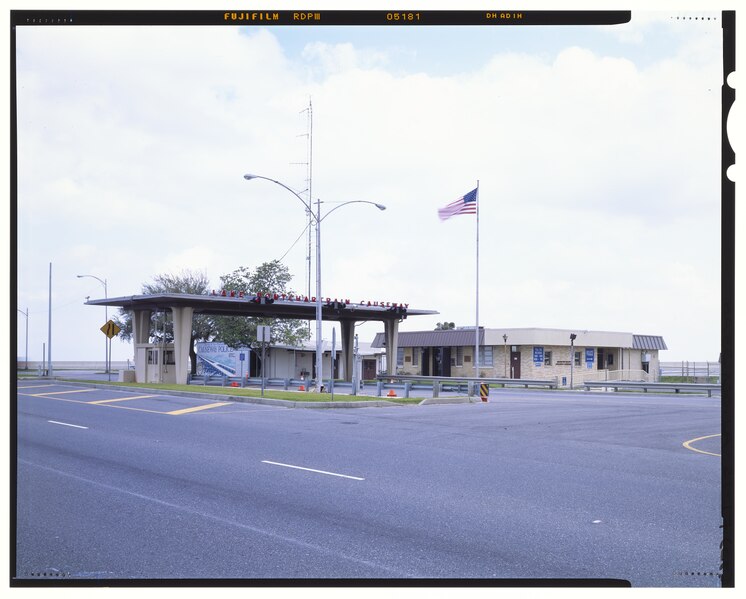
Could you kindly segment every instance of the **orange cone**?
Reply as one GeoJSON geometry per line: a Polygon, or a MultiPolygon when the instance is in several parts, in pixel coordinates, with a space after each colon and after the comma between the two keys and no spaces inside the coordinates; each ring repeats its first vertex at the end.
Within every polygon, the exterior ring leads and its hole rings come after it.
{"type": "Polygon", "coordinates": [[[298,390],[301,391],[305,391],[305,387],[304,385],[300,385],[298,390]]]}
{"type": "Polygon", "coordinates": [[[397,396],[394,390],[392,389],[390,389],[387,395],[389,397],[397,397],[397,396]]]}

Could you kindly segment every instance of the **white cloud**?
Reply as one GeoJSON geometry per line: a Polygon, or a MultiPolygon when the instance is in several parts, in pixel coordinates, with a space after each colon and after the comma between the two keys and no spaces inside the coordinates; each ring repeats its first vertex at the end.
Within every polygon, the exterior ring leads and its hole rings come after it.
{"type": "MultiPolygon", "coordinates": [[[[469,325],[473,319],[474,220],[463,216],[440,224],[435,211],[480,182],[483,311],[480,320],[485,325],[622,327],[667,336],[679,334],[676,320],[663,317],[671,302],[709,317],[719,311],[719,302],[700,293],[682,298],[682,280],[705,287],[716,282],[709,269],[719,257],[719,72],[715,36],[690,28],[667,41],[673,45],[645,66],[600,46],[580,47],[571,37],[556,55],[514,49],[468,63],[486,65],[450,77],[428,75],[427,68],[398,70],[392,55],[425,56],[405,38],[386,47],[325,41],[323,30],[293,58],[286,30],[209,28],[28,29],[19,31],[19,297],[42,297],[47,263],[67,261],[70,278],[80,269],[109,278],[113,294],[131,294],[158,272],[195,268],[206,270],[213,281],[241,265],[254,266],[283,255],[307,224],[299,200],[267,181],[244,181],[246,171],[273,177],[302,192],[306,184],[306,151],[306,116],[301,111],[314,99],[314,196],[328,202],[358,199],[387,204],[385,213],[364,205],[346,206],[323,223],[324,295],[386,298],[440,311],[438,318],[469,325]],[[692,268],[672,277],[667,265],[671,258],[692,268]]],[[[306,286],[304,239],[287,254],[296,289],[306,286]]],[[[676,351],[696,352],[706,331],[687,341],[677,341],[676,351]]],[[[652,22],[641,27],[641,44],[660,23],[652,22]]],[[[408,319],[404,327],[415,330],[430,320],[408,319]]]]}

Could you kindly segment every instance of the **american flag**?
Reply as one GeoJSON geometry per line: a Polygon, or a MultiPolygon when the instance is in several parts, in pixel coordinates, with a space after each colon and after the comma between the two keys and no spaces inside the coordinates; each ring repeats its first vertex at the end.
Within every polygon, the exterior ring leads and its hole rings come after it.
{"type": "Polygon", "coordinates": [[[478,189],[476,188],[457,200],[438,210],[438,215],[441,220],[446,220],[453,216],[461,214],[476,214],[477,208],[477,195],[478,189]]]}

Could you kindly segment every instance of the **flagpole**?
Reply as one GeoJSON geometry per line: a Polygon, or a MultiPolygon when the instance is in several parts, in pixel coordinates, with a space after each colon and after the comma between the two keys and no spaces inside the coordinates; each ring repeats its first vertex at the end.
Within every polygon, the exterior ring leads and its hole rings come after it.
{"type": "Polygon", "coordinates": [[[479,203],[479,180],[477,180],[476,207],[476,315],[475,338],[475,358],[474,362],[475,366],[475,376],[479,378],[479,203]]]}

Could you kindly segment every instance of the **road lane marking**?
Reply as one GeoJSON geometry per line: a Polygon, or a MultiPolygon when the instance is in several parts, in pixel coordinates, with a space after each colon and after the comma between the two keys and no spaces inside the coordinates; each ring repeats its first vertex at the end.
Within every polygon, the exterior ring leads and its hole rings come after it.
{"type": "Polygon", "coordinates": [[[349,554],[349,553],[331,546],[311,543],[296,537],[292,537],[266,528],[262,528],[183,505],[182,503],[172,503],[159,498],[138,493],[134,491],[100,482],[67,472],[59,470],[49,466],[32,462],[23,458],[19,458],[18,462],[101,488],[155,504],[176,511],[237,528],[330,556],[335,559],[352,562],[389,573],[388,578],[406,578],[414,576],[413,572],[399,569],[349,554]]]}
{"type": "Polygon", "coordinates": [[[366,480],[363,478],[335,473],[313,469],[281,463],[273,462],[274,461],[263,460],[262,463],[263,463],[302,470],[318,473],[361,481],[366,480]]]}
{"type": "Polygon", "coordinates": [[[691,446],[690,444],[698,441],[715,437],[720,436],[722,434],[714,434],[691,439],[684,442],[683,446],[688,449],[696,452],[714,456],[721,457],[721,454],[718,454],[701,450],[691,446]]]}
{"type": "MultiPolygon", "coordinates": [[[[55,401],[59,401],[72,403],[76,403],[84,405],[92,405],[92,402],[58,397],[50,397],[47,395],[30,394],[18,393],[19,396],[36,397],[42,398],[55,401]]],[[[169,413],[155,410],[149,410],[141,408],[135,408],[124,406],[104,404],[101,404],[101,407],[105,407],[117,409],[145,412],[164,415],[169,413]]]]}
{"type": "Polygon", "coordinates": [[[35,394],[32,394],[32,396],[39,397],[45,397],[53,395],[57,395],[77,393],[91,392],[97,389],[77,389],[75,390],[62,391],[52,392],[47,392],[35,394]]]}
{"type": "Polygon", "coordinates": [[[88,429],[88,427],[71,424],[57,421],[49,420],[47,422],[60,425],[77,428],[82,429],[88,429]]]}
{"type": "Polygon", "coordinates": [[[104,400],[99,400],[87,402],[85,403],[92,404],[103,404],[115,402],[126,401],[135,399],[139,399],[155,397],[158,395],[140,395],[138,396],[133,396],[121,398],[108,399],[104,400]]]}
{"type": "Polygon", "coordinates": [[[177,410],[163,413],[170,415],[180,415],[199,411],[209,409],[226,405],[229,405],[233,402],[219,402],[215,403],[177,410]]]}

